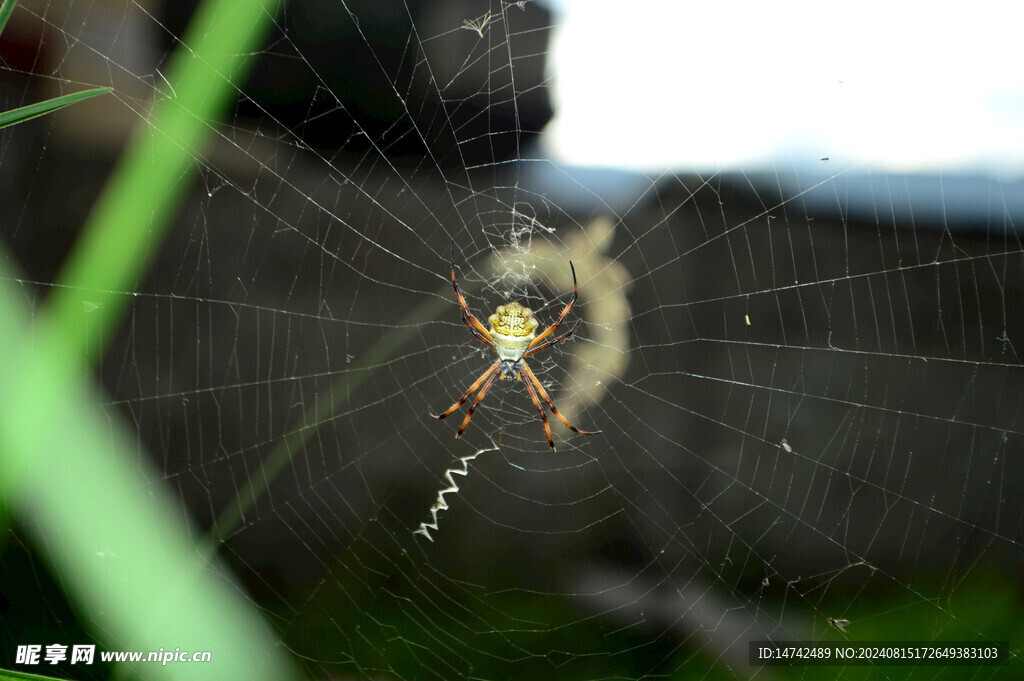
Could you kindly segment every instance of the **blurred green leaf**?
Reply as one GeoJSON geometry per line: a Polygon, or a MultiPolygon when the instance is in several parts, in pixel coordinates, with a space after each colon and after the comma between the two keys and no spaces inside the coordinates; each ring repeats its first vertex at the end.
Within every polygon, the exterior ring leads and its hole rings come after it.
{"type": "MultiPolygon", "coordinates": [[[[141,455],[134,430],[117,415],[96,407],[107,402],[91,385],[89,362],[102,351],[174,212],[219,117],[231,105],[250,56],[257,52],[277,6],[277,0],[208,0],[199,7],[169,70],[170,86],[109,181],[44,308],[32,314],[15,288],[5,253],[0,256],[0,377],[0,495],[11,507],[73,601],[81,619],[115,649],[149,651],[161,648],[212,652],[212,663],[145,665],[147,678],[186,679],[289,679],[296,675],[289,658],[278,646],[259,613],[248,604],[218,560],[197,559],[192,531],[181,524],[181,509],[164,488],[162,475],[141,455]]],[[[11,124],[108,90],[79,93],[11,112],[11,124]]],[[[0,6],[0,20],[10,16],[13,1],[0,6]]],[[[125,667],[129,673],[140,673],[138,665],[125,667]]]]}

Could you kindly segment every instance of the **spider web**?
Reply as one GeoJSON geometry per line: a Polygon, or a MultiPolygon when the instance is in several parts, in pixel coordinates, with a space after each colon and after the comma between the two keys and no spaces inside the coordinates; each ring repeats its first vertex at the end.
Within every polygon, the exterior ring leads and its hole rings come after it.
{"type": "MultiPolygon", "coordinates": [[[[761,669],[747,665],[747,644],[753,640],[1007,640],[1020,651],[1024,383],[1020,355],[1024,255],[1012,185],[975,175],[975,200],[957,201],[955,179],[837,164],[816,151],[812,163],[648,173],[570,168],[549,159],[536,135],[548,122],[554,80],[546,64],[560,17],[544,4],[470,1],[439,4],[350,2],[289,4],[231,118],[196,164],[201,172],[98,371],[110,399],[101,407],[126,416],[139,432],[139,458],[156,460],[187,515],[214,543],[310,678],[580,678],[836,678],[837,669],[761,669]],[[496,382],[459,440],[453,438],[467,406],[444,421],[434,421],[494,359],[462,324],[448,275],[453,242],[456,275],[472,312],[483,321],[503,301],[522,300],[546,326],[572,295],[571,260],[579,280],[576,336],[530,359],[560,412],[589,435],[575,435],[551,418],[558,453],[550,453],[538,415],[522,382],[496,382]]],[[[116,158],[127,124],[140,124],[162,85],[161,59],[183,33],[187,13],[153,7],[39,3],[16,10],[22,34],[59,47],[5,68],[7,98],[15,105],[45,88],[113,84],[117,99],[32,124],[34,137],[4,135],[5,240],[27,275],[17,282],[31,297],[46,297],[65,251],[116,158]]],[[[36,597],[33,620],[4,618],[4,644],[13,648],[31,627],[88,627],[89,613],[73,614],[14,528],[2,556],[8,574],[36,597]]],[[[843,678],[1001,678],[1020,671],[1016,660],[1008,667],[848,668],[843,678]]]]}

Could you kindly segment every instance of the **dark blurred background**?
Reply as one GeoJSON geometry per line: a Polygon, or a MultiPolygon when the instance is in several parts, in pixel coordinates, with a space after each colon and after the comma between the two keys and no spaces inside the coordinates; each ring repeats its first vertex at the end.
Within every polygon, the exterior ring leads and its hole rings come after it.
{"type": "MultiPolygon", "coordinates": [[[[866,173],[830,178],[824,200],[800,174],[549,172],[531,142],[553,115],[545,61],[553,16],[541,3],[289,2],[222,136],[200,162],[200,174],[97,373],[113,409],[139,428],[140,456],[154,457],[199,533],[204,534],[293,429],[312,413],[325,414],[236,526],[225,527],[221,553],[313,676],[413,676],[432,666],[447,678],[670,674],[691,657],[745,679],[746,640],[827,636],[827,618],[845,616],[876,636],[920,626],[913,637],[996,634],[1022,612],[1022,364],[1024,256],[1012,216],[994,198],[969,210],[887,187],[908,177],[866,173]],[[451,240],[471,306],[484,318],[501,299],[488,259],[516,229],[564,251],[599,218],[612,221],[603,257],[626,273],[628,283],[594,299],[605,271],[580,268],[579,338],[541,362],[557,404],[568,367],[600,331],[588,321],[616,296],[631,308],[621,370],[608,374],[598,400],[573,420],[601,436],[563,438],[553,458],[522,387],[496,386],[459,443],[452,424],[433,420],[489,362],[463,327],[447,280],[451,240]],[[454,460],[488,444],[500,437],[502,450],[476,459],[429,542],[414,536],[454,460]],[[440,301],[448,307],[367,365],[360,365],[412,312],[440,301]],[[489,11],[503,18],[481,36],[460,25],[489,11]],[[981,616],[963,601],[1002,605],[981,616]]],[[[0,132],[0,237],[16,258],[25,294],[42,302],[130,132],[162,83],[152,75],[185,30],[191,2],[148,7],[153,19],[107,4],[86,8],[24,4],[0,41],[2,91],[8,108],[84,83],[117,86],[119,96],[0,132]]],[[[33,584],[31,597],[0,602],[5,650],[20,641],[26,627],[65,633],[75,618],[14,528],[0,560],[8,583],[33,584]]],[[[544,283],[518,289],[545,320],[554,318],[569,289],[544,283]]]]}

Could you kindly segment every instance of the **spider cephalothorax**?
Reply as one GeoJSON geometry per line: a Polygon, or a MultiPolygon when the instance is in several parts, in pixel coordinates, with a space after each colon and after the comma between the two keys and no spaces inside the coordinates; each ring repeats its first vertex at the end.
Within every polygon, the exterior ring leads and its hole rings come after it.
{"type": "Polygon", "coordinates": [[[574,294],[555,322],[538,335],[536,331],[538,324],[530,309],[517,302],[511,302],[498,306],[495,312],[488,318],[491,328],[487,330],[470,312],[455,279],[453,243],[451,262],[451,280],[462,311],[462,320],[477,339],[495,351],[498,358],[469,388],[457,402],[436,418],[443,419],[461,407],[473,393],[477,394],[456,436],[461,437],[471,417],[496,378],[518,380],[525,377],[524,384],[542,418],[549,446],[555,450],[548,421],[540,400],[545,402],[555,416],[574,432],[582,434],[594,434],[577,429],[558,411],[544,388],[526,362],[526,358],[571,337],[578,323],[567,332],[549,341],[540,343],[559,327],[577,300],[578,290],[574,268],[570,262],[574,287],[574,294]]]}

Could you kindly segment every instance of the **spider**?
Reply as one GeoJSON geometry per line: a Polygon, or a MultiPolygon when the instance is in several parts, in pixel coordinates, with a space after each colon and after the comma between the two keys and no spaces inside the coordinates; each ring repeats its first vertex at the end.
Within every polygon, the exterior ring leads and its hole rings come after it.
{"type": "Polygon", "coordinates": [[[577,300],[578,288],[574,267],[570,261],[574,287],[573,295],[555,322],[539,334],[535,333],[538,323],[528,308],[517,302],[509,302],[496,308],[496,312],[488,318],[491,328],[487,330],[471,313],[456,281],[453,242],[451,256],[451,281],[461,307],[461,319],[475,337],[497,353],[497,359],[470,386],[458,401],[434,418],[443,419],[458,410],[476,391],[476,395],[455,437],[461,438],[472,416],[496,378],[518,380],[525,378],[524,383],[534,405],[541,416],[549,446],[555,451],[548,420],[539,399],[543,399],[554,415],[574,432],[581,434],[595,434],[601,431],[583,431],[575,427],[559,412],[546,391],[526,362],[526,358],[571,337],[579,323],[574,324],[570,330],[551,340],[542,342],[557,330],[577,300]]]}

